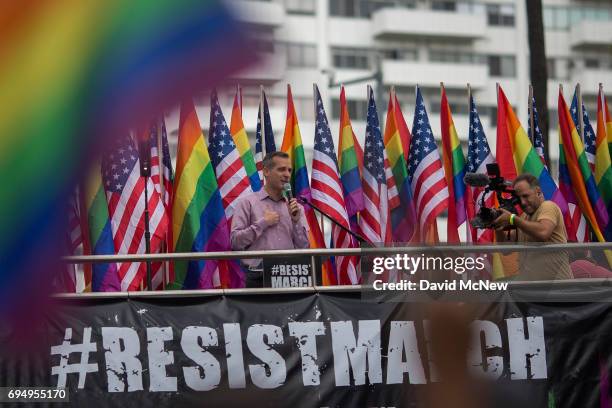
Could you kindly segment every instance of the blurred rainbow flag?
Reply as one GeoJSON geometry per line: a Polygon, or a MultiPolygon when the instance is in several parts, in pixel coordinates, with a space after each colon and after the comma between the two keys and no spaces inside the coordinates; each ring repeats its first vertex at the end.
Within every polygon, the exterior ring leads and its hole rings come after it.
{"type": "Polygon", "coordinates": [[[0,187],[0,198],[3,208],[0,218],[0,230],[7,232],[0,239],[0,308],[10,305],[35,285],[42,292],[49,289],[48,280],[62,267],[55,263],[62,252],[57,236],[62,234],[63,204],[92,154],[108,143],[109,135],[122,135],[131,126],[135,127],[194,92],[210,86],[254,59],[240,28],[220,1],[187,0],[179,3],[168,0],[152,2],[144,0],[95,2],[75,0],[25,0],[18,2],[1,2],[0,10],[0,172],[11,175],[0,187]]]}

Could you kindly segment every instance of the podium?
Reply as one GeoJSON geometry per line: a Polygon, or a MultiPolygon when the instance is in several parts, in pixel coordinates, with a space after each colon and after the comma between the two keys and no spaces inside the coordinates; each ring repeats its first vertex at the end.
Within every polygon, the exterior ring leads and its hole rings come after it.
{"type": "Polygon", "coordinates": [[[280,288],[303,287],[310,287],[314,285],[311,257],[307,256],[292,256],[288,257],[263,258],[263,287],[280,288]]]}

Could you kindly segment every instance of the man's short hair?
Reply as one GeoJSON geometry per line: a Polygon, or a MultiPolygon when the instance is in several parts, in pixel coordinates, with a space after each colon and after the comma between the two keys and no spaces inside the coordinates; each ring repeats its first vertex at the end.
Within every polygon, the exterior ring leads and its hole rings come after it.
{"type": "Polygon", "coordinates": [[[531,189],[532,188],[533,189],[540,186],[539,180],[533,175],[528,173],[524,173],[520,175],[513,181],[513,186],[514,186],[519,182],[524,181],[528,183],[531,189]]]}
{"type": "Polygon", "coordinates": [[[262,162],[264,168],[268,169],[269,170],[273,169],[273,165],[274,163],[273,159],[276,157],[284,158],[288,159],[289,157],[288,153],[280,151],[277,151],[273,152],[267,153],[262,162]]]}

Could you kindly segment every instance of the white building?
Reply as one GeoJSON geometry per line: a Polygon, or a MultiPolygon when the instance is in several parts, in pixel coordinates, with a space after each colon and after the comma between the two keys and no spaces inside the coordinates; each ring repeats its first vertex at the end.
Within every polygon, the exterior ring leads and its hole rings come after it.
{"type": "MultiPolygon", "coordinates": [[[[468,104],[466,84],[470,83],[490,145],[495,150],[496,83],[500,83],[526,129],[529,80],[526,5],[524,0],[239,0],[233,0],[231,4],[239,16],[255,33],[260,51],[266,56],[262,63],[236,76],[244,91],[244,119],[250,138],[254,137],[260,84],[265,87],[270,105],[274,131],[279,149],[283,134],[286,110],[286,83],[291,84],[306,152],[309,164],[314,133],[313,95],[312,84],[318,83],[333,131],[337,139],[339,110],[339,88],[330,85],[370,76],[380,69],[380,83],[373,79],[345,87],[355,134],[362,142],[365,134],[366,83],[379,88],[377,104],[383,127],[389,86],[395,86],[406,121],[411,129],[415,98],[414,85],[420,84],[425,99],[432,128],[439,140],[440,130],[440,81],[444,82],[460,139],[467,140],[468,104]]],[[[566,101],[570,104],[574,85],[580,83],[587,110],[595,117],[595,99],[600,81],[612,96],[612,1],[543,0],[549,74],[548,95],[551,129],[556,129],[558,83],[564,84],[566,101]]],[[[229,87],[219,95],[228,122],[234,89],[229,87]]],[[[205,97],[197,108],[202,126],[208,129],[209,101],[205,97]]],[[[168,117],[169,130],[176,144],[178,111],[168,117]]],[[[551,155],[554,161],[558,155],[556,132],[551,132],[551,155]]]]}

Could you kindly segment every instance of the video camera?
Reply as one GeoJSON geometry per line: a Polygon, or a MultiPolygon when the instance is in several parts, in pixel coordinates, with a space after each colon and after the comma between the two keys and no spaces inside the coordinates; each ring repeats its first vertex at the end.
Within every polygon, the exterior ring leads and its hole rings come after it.
{"type": "Polygon", "coordinates": [[[520,200],[512,188],[512,183],[504,179],[500,174],[498,163],[491,163],[486,165],[487,170],[487,174],[475,173],[465,173],[464,182],[469,185],[475,187],[485,187],[480,199],[480,208],[476,216],[469,222],[473,227],[479,229],[492,228],[492,222],[502,214],[501,209],[485,207],[485,199],[488,193],[492,191],[496,193],[500,208],[516,214],[516,205],[520,204],[520,200]]]}

